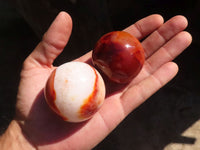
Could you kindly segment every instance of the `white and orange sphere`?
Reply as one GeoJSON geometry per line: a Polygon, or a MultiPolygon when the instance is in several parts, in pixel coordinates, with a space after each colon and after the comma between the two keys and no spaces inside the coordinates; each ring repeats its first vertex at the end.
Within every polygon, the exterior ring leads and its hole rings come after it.
{"type": "Polygon", "coordinates": [[[45,92],[45,97],[47,102],[51,109],[64,119],[65,121],[74,122],[80,122],[88,119],[92,117],[99,109],[104,102],[105,94],[105,85],[103,80],[100,74],[91,66],[85,63],[81,62],[69,62],[60,66],[53,71],[48,80],[46,84],[44,92],[45,92]]]}

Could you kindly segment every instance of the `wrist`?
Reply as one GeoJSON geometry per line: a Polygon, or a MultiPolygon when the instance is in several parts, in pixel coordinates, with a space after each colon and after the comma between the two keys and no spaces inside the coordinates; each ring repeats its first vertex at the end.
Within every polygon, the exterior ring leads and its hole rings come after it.
{"type": "Polygon", "coordinates": [[[35,150],[34,146],[29,142],[23,133],[23,132],[19,124],[16,120],[12,120],[4,134],[0,137],[0,144],[1,150],[35,150]]]}

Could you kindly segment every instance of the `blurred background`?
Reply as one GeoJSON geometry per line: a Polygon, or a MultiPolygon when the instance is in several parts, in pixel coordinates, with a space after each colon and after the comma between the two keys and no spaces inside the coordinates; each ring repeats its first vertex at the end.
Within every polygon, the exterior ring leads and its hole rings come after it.
{"type": "Polygon", "coordinates": [[[193,42],[191,46],[174,61],[178,63],[180,70],[177,76],[169,83],[155,94],[147,101],[129,115],[107,138],[94,148],[96,150],[114,150],[130,150],[134,149],[139,150],[200,150],[200,94],[199,90],[200,64],[199,58],[200,42],[199,34],[200,26],[200,0],[170,0],[166,1],[154,0],[83,0],[0,0],[0,64],[1,69],[0,78],[0,133],[3,133],[14,116],[17,89],[22,62],[34,48],[41,39],[43,34],[47,29],[57,14],[62,10],[66,11],[72,16],[73,22],[73,28],[72,35],[68,44],[63,53],[56,59],[55,64],[58,65],[76,58],[84,54],[93,48],[95,43],[101,35],[114,30],[122,30],[136,21],[153,13],[161,14],[166,20],[176,15],[185,15],[190,23],[187,29],[193,36],[193,42]]]}

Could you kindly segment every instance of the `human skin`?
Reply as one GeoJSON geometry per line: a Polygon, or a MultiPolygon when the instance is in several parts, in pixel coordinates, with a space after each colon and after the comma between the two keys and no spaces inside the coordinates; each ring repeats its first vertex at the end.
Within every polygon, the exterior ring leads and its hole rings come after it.
{"type": "MultiPolygon", "coordinates": [[[[110,81],[105,78],[107,94],[103,105],[99,111],[95,114],[93,118],[85,122],[79,123],[68,123],[60,119],[57,115],[53,113],[45,102],[43,89],[48,78],[51,73],[56,67],[52,65],[57,56],[62,52],[68,41],[71,34],[72,26],[72,21],[70,16],[65,12],[60,12],[44,36],[43,39],[26,59],[23,64],[17,97],[16,112],[16,116],[0,139],[0,147],[4,150],[12,149],[19,150],[28,149],[51,150],[61,150],[72,149],[74,150],[91,149],[103,140],[122,120],[131,112],[172,79],[178,73],[178,65],[171,61],[180,54],[191,44],[192,38],[188,32],[184,31],[187,26],[187,19],[182,16],[176,16],[172,18],[164,23],[162,16],[158,15],[151,15],[144,18],[123,30],[133,35],[140,40],[144,40],[141,42],[145,52],[145,58],[146,60],[142,69],[138,76],[129,83],[125,85],[119,85],[110,81]]],[[[91,63],[91,52],[88,53],[74,60],[89,63],[91,63]]]]}

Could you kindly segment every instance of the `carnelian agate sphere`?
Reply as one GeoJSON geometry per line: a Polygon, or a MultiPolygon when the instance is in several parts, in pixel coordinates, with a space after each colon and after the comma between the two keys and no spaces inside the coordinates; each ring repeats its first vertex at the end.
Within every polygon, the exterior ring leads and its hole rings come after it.
{"type": "Polygon", "coordinates": [[[85,63],[79,62],[70,62],[62,65],[55,69],[50,76],[46,84],[44,92],[45,92],[45,97],[47,102],[51,109],[59,115],[64,120],[70,122],[80,122],[88,119],[92,117],[98,110],[104,101],[105,95],[105,87],[104,82],[100,74],[91,66],[85,63]]]}
{"type": "Polygon", "coordinates": [[[144,50],[141,44],[138,40],[137,38],[126,32],[122,31],[114,31],[109,33],[108,33],[101,37],[97,42],[94,48],[92,55],[93,64],[109,77],[109,79],[115,82],[120,83],[126,83],[131,81],[140,71],[144,63],[145,59],[144,54],[144,50]]]}

